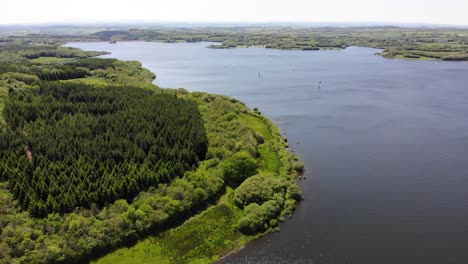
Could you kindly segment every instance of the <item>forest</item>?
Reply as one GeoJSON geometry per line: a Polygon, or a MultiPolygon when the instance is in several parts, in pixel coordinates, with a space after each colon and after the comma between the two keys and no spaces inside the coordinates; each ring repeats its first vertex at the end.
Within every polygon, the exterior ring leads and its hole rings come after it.
{"type": "Polygon", "coordinates": [[[139,191],[158,184],[170,182],[175,176],[193,168],[205,157],[207,149],[207,141],[202,120],[195,103],[179,99],[174,95],[156,94],[152,91],[131,87],[114,87],[98,88],[87,85],[68,83],[50,83],[46,82],[41,84],[39,89],[23,91],[11,91],[3,114],[9,128],[0,134],[0,146],[2,161],[0,175],[7,176],[12,191],[24,210],[28,210],[32,216],[43,217],[52,212],[69,212],[76,207],[88,207],[93,203],[101,206],[120,198],[130,200],[136,196],[139,191]]]}
{"type": "Polygon", "coordinates": [[[30,50],[41,56],[61,56],[57,53],[45,53],[55,49],[40,43],[15,39],[15,46],[10,42],[0,43],[4,57],[0,57],[0,197],[0,259],[2,263],[86,263],[119,248],[160,236],[168,237],[165,249],[156,255],[166,263],[187,263],[198,260],[208,264],[216,260],[212,256],[226,254],[261,235],[278,229],[278,222],[291,215],[302,194],[295,183],[296,171],[303,169],[297,157],[288,151],[287,141],[271,121],[232,98],[202,93],[190,93],[183,89],[162,89],[152,84],[155,75],[142,67],[140,62],[93,58],[97,53],[71,49],[74,61],[62,62],[58,60],[36,61],[30,50]],[[259,192],[255,187],[265,188],[265,194],[254,199],[244,194],[259,192]],[[206,236],[218,236],[218,244],[207,244],[206,236]],[[255,179],[265,182],[257,186],[255,179]],[[225,225],[219,225],[220,221],[227,221],[225,225]],[[183,224],[188,218],[190,224],[183,224]]]}

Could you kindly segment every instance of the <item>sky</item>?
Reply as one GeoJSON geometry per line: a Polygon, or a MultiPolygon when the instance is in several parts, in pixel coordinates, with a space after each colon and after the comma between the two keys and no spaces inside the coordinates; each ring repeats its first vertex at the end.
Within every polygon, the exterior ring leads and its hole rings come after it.
{"type": "Polygon", "coordinates": [[[468,0],[320,0],[232,0],[228,1],[216,0],[78,0],[71,1],[63,0],[3,0],[0,4],[0,24],[49,23],[74,23],[150,21],[169,22],[377,22],[400,23],[424,23],[437,24],[468,25],[468,0]]]}

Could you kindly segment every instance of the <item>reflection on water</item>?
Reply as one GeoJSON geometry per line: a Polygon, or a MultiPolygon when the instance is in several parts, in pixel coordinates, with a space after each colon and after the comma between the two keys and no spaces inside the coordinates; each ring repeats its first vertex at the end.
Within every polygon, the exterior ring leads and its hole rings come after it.
{"type": "Polygon", "coordinates": [[[158,75],[155,83],[163,87],[184,87],[190,90],[230,95],[245,102],[252,107],[257,107],[287,132],[292,149],[300,155],[306,166],[306,180],[298,180],[305,196],[292,219],[281,226],[281,232],[268,235],[252,243],[243,250],[224,259],[223,263],[468,263],[468,63],[392,60],[374,56],[375,50],[366,48],[354,48],[332,51],[283,51],[264,49],[246,49],[216,50],[203,48],[208,44],[168,44],[131,42],[111,45],[107,43],[74,43],[69,45],[86,49],[112,51],[111,57],[128,60],[138,60],[158,75]]]}

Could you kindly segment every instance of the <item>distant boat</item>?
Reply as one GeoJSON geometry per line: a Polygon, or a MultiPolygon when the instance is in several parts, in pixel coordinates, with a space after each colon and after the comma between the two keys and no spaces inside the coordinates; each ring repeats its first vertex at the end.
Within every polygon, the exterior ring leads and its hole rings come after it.
{"type": "Polygon", "coordinates": [[[109,42],[111,44],[116,44],[118,42],[114,40],[109,42]]]}

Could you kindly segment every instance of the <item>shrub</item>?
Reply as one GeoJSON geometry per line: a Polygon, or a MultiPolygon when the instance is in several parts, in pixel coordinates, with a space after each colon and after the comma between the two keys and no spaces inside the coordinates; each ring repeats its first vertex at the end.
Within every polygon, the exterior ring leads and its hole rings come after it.
{"type": "Polygon", "coordinates": [[[224,177],[225,181],[228,186],[235,187],[239,186],[244,180],[253,175],[257,173],[258,164],[256,160],[248,153],[243,151],[236,154],[223,163],[223,167],[224,177]]]}
{"type": "Polygon", "coordinates": [[[292,184],[288,187],[287,194],[288,192],[288,197],[297,201],[301,200],[302,198],[302,193],[298,186],[294,184],[292,184]]]}
{"type": "Polygon", "coordinates": [[[261,203],[275,198],[275,194],[284,194],[290,183],[283,179],[279,178],[269,175],[257,175],[248,179],[237,188],[234,193],[234,201],[237,206],[242,207],[252,203],[261,203]]]}
{"type": "Polygon", "coordinates": [[[257,140],[258,144],[260,144],[264,143],[264,139],[261,133],[260,132],[256,132],[255,135],[255,139],[257,140]]]}
{"type": "Polygon", "coordinates": [[[244,211],[246,215],[238,221],[238,227],[239,231],[243,233],[248,235],[252,235],[257,233],[266,231],[268,228],[277,226],[278,221],[275,219],[280,215],[282,207],[274,200],[271,200],[261,205],[256,203],[252,203],[245,207],[244,211]]]}
{"type": "Polygon", "coordinates": [[[297,161],[292,164],[292,168],[296,171],[300,172],[304,171],[304,164],[302,162],[298,161],[297,161]]]}

